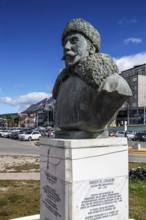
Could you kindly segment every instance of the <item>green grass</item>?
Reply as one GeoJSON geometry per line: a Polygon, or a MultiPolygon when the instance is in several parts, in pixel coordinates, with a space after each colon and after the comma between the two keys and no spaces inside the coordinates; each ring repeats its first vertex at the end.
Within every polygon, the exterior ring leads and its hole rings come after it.
{"type": "Polygon", "coordinates": [[[6,166],[6,171],[9,172],[9,170],[14,169],[13,173],[14,172],[25,172],[23,171],[31,172],[32,169],[34,173],[35,172],[39,172],[40,170],[40,165],[38,164],[25,164],[21,165],[15,165],[7,167],[6,166]]]}
{"type": "Polygon", "coordinates": [[[8,203],[7,199],[0,199],[0,207],[7,205],[8,203]]]}
{"type": "Polygon", "coordinates": [[[129,208],[130,218],[132,218],[136,220],[146,220],[146,181],[134,180],[130,180],[129,183],[129,208]]]}
{"type": "Polygon", "coordinates": [[[35,181],[29,180],[31,181],[19,181],[9,180],[11,181],[5,180],[1,180],[0,183],[0,219],[3,220],[8,220],[14,218],[32,215],[37,214],[39,214],[40,210],[39,211],[40,197],[40,183],[39,181],[35,181]]]}
{"type": "MultiPolygon", "coordinates": [[[[130,178],[129,183],[129,212],[130,218],[132,218],[136,220],[146,220],[146,180],[135,180],[137,179],[131,180],[130,178]]],[[[146,168],[146,163],[130,162],[129,165],[129,170],[132,169],[134,169],[138,167],[146,168]]]]}
{"type": "Polygon", "coordinates": [[[138,168],[139,167],[146,168],[146,163],[141,163],[143,162],[139,163],[141,162],[129,162],[129,170],[132,169],[138,168]]]}

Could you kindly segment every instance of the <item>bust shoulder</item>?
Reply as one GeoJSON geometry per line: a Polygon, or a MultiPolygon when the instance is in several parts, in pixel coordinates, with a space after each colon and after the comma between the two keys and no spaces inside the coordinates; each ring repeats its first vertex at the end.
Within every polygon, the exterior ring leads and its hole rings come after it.
{"type": "Polygon", "coordinates": [[[126,80],[118,74],[116,73],[114,74],[113,74],[107,77],[105,81],[103,83],[99,90],[102,91],[100,90],[105,90],[110,93],[116,92],[122,95],[129,96],[133,95],[132,94],[131,90],[126,80]]]}

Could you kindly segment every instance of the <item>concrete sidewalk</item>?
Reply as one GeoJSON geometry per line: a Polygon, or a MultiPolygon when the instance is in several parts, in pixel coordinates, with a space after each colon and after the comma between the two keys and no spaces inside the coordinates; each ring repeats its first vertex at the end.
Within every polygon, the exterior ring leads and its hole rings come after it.
{"type": "Polygon", "coordinates": [[[0,173],[0,180],[40,180],[40,173],[24,173],[20,172],[22,173],[0,173]]]}

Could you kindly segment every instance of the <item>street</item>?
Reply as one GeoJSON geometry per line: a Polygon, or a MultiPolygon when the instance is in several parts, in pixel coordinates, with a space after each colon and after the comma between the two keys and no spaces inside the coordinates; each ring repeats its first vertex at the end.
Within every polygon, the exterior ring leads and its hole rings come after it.
{"type": "Polygon", "coordinates": [[[146,148],[146,142],[132,141],[128,141],[128,145],[129,147],[137,143],[141,145],[142,148],[146,148]]]}
{"type": "Polygon", "coordinates": [[[144,155],[143,155],[129,154],[129,161],[132,162],[145,162],[146,164],[146,154],[144,155]]]}
{"type": "MultiPolygon", "coordinates": [[[[132,162],[146,162],[146,154],[144,155],[133,154],[129,154],[129,161],[132,162]]],[[[128,141],[128,146],[130,146],[130,147],[135,144],[137,143],[141,145],[142,148],[146,148],[146,142],[132,141],[128,141]]]]}
{"type": "Polygon", "coordinates": [[[6,138],[0,138],[0,155],[7,155],[11,154],[16,155],[31,155],[38,156],[39,154],[39,146],[34,145],[35,141],[24,141],[14,140],[6,138]]]}
{"type": "MultiPolygon", "coordinates": [[[[0,155],[10,155],[8,154],[17,155],[31,155],[38,156],[40,155],[39,151],[40,147],[35,145],[35,141],[24,141],[14,140],[6,138],[0,138],[0,155]]],[[[144,162],[146,162],[146,155],[131,155],[133,154],[129,155],[129,161],[144,162]]],[[[130,141],[129,140],[128,145],[131,146],[135,143],[140,143],[143,148],[145,148],[146,146],[146,142],[138,142],[130,141]]]]}

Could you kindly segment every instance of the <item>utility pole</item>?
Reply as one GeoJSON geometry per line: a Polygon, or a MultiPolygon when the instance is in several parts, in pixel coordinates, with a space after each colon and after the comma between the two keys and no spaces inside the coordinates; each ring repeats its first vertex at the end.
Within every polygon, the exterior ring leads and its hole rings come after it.
{"type": "Polygon", "coordinates": [[[143,113],[144,117],[144,118],[143,122],[145,126],[145,102],[146,104],[145,99],[145,78],[144,80],[144,115],[143,113]]]}
{"type": "Polygon", "coordinates": [[[129,103],[127,101],[127,123],[129,126],[130,123],[130,121],[129,118],[130,120],[129,115],[129,103]]]}
{"type": "Polygon", "coordinates": [[[145,124],[145,102],[144,104],[144,126],[145,124]]]}

